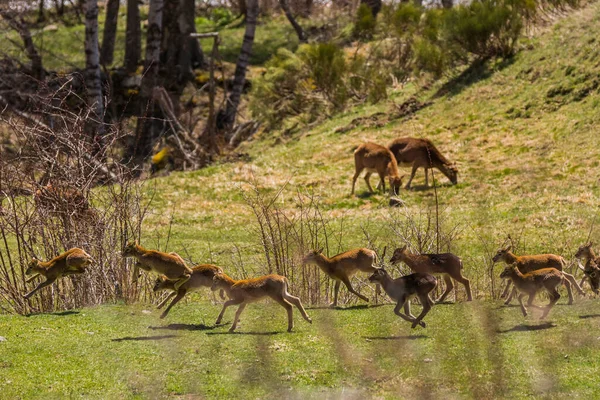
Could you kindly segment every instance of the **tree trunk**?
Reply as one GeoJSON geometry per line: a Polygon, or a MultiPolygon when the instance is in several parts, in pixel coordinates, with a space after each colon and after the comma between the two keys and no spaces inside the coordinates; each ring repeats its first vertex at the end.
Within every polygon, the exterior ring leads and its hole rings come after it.
{"type": "Polygon", "coordinates": [[[104,111],[100,70],[99,57],[98,30],[98,7],[97,0],[87,0],[85,10],[85,50],[86,58],[85,81],[87,89],[87,102],[91,112],[90,116],[86,124],[86,129],[95,143],[96,151],[101,149],[104,136],[104,130],[103,117],[104,111]]]}
{"type": "Polygon", "coordinates": [[[119,0],[108,0],[106,7],[106,18],[104,27],[103,38],[100,60],[102,65],[111,65],[114,60],[114,52],[119,10],[119,0]]]}
{"type": "Polygon", "coordinates": [[[126,72],[133,73],[137,70],[138,65],[141,55],[141,39],[140,18],[138,0],[127,0],[127,16],[126,39],[126,44],[124,62],[126,72]]]}
{"type": "Polygon", "coordinates": [[[246,0],[238,0],[238,8],[240,15],[242,15],[245,17],[247,14],[247,9],[246,0]]]}
{"type": "Polygon", "coordinates": [[[252,49],[255,33],[258,13],[259,11],[258,4],[258,0],[247,0],[247,6],[246,27],[241,50],[236,66],[232,90],[228,99],[225,110],[221,109],[217,116],[217,128],[220,130],[231,129],[234,125],[239,104],[245,81],[246,71],[249,64],[249,59],[252,53],[252,49]]]}
{"type": "Polygon", "coordinates": [[[204,68],[206,64],[203,52],[198,39],[190,37],[190,33],[196,33],[195,20],[195,0],[181,0],[180,27],[182,34],[187,40],[186,47],[184,47],[184,52],[186,51],[190,53],[191,60],[190,60],[192,69],[195,68],[204,68]]]}
{"type": "Polygon", "coordinates": [[[39,0],[39,6],[37,22],[44,22],[46,18],[45,15],[45,1],[43,0],[39,0]]]}
{"type": "Polygon", "coordinates": [[[309,18],[312,13],[313,4],[313,0],[305,0],[305,2],[302,13],[301,15],[305,18],[309,18]]]}
{"type": "Polygon", "coordinates": [[[23,20],[17,20],[9,11],[0,10],[0,14],[8,23],[10,27],[18,33],[23,41],[26,52],[28,57],[31,61],[31,74],[36,80],[42,81],[46,75],[42,65],[42,59],[40,55],[37,51],[33,42],[31,33],[23,20]]]}
{"type": "Polygon", "coordinates": [[[453,7],[453,0],[441,0],[441,3],[443,7],[449,9],[453,7]]]}
{"type": "MultiPolygon", "coordinates": [[[[360,4],[365,4],[369,6],[374,17],[378,17],[377,16],[382,7],[382,0],[360,0],[360,4]]],[[[419,1],[421,0],[416,0],[419,1]]]]}
{"type": "Polygon", "coordinates": [[[295,30],[299,39],[299,41],[303,43],[307,41],[307,37],[306,34],[302,28],[297,22],[292,14],[288,4],[286,0],[279,0],[280,5],[286,16],[288,20],[291,24],[295,30]]]}
{"type": "Polygon", "coordinates": [[[138,119],[136,130],[136,138],[129,150],[129,155],[133,157],[133,161],[136,167],[141,167],[145,159],[150,155],[154,141],[159,134],[160,125],[157,120],[153,118],[155,115],[155,103],[153,93],[154,88],[157,87],[160,58],[160,54],[163,24],[163,8],[164,4],[163,0],[151,0],[149,11],[145,61],[144,72],[141,84],[140,97],[141,115],[138,119]]]}
{"type": "Polygon", "coordinates": [[[63,16],[64,14],[64,1],[56,0],[54,0],[55,8],[58,16],[63,16]]]}

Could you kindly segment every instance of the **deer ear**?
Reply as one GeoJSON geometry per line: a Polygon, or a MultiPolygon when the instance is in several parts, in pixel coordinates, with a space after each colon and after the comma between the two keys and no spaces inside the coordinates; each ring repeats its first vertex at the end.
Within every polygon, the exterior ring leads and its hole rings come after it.
{"type": "Polygon", "coordinates": [[[405,245],[401,248],[400,249],[401,253],[402,252],[406,250],[407,249],[407,245],[405,245]]]}
{"type": "Polygon", "coordinates": [[[512,245],[508,245],[505,250],[506,251],[510,251],[512,249],[512,245]]]}
{"type": "Polygon", "coordinates": [[[322,247],[316,252],[319,253],[323,253],[324,247],[322,247]]]}

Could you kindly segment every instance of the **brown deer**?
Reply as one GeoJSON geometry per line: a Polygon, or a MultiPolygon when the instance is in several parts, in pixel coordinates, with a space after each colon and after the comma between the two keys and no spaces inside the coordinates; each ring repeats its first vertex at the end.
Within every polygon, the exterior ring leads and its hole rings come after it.
{"type": "Polygon", "coordinates": [[[217,325],[221,323],[223,317],[227,307],[234,305],[239,305],[229,332],[234,332],[236,328],[241,314],[248,303],[255,302],[266,297],[270,297],[281,305],[287,310],[288,318],[288,332],[291,332],[293,328],[293,304],[297,307],[305,320],[312,324],[311,318],[307,314],[301,303],[300,299],[288,293],[288,280],[283,276],[273,274],[251,279],[239,280],[235,280],[221,272],[217,272],[213,279],[212,290],[223,289],[229,298],[224,304],[222,309],[215,323],[217,325]]]}
{"type": "Polygon", "coordinates": [[[499,277],[503,278],[507,278],[511,280],[520,293],[518,299],[523,316],[527,316],[527,310],[524,305],[522,299],[526,295],[528,295],[527,305],[531,307],[536,294],[540,289],[545,288],[550,297],[550,302],[545,308],[541,318],[544,319],[548,314],[551,309],[561,296],[556,288],[562,283],[568,288],[569,298],[569,304],[572,304],[572,294],[570,288],[571,283],[565,278],[564,273],[554,268],[545,268],[533,270],[523,275],[515,263],[506,267],[499,277]]]}
{"type": "Polygon", "coordinates": [[[334,292],[334,300],[330,307],[336,307],[338,303],[338,294],[342,282],[349,291],[368,303],[368,298],[355,291],[350,280],[353,275],[359,271],[373,274],[376,270],[375,265],[377,258],[375,251],[364,248],[356,248],[329,258],[322,253],[323,249],[316,251],[312,251],[305,256],[303,260],[303,264],[315,264],[326,274],[335,281],[334,292]]]}
{"type": "Polygon", "coordinates": [[[388,147],[395,157],[398,165],[412,166],[412,172],[405,189],[409,189],[418,168],[423,167],[425,171],[426,186],[429,186],[428,181],[428,170],[434,168],[440,170],[453,184],[457,184],[457,177],[458,171],[455,164],[448,161],[434,145],[430,140],[417,138],[403,137],[394,140],[388,147]]]}
{"type": "Polygon", "coordinates": [[[57,186],[48,184],[36,190],[33,194],[33,198],[36,206],[54,213],[64,213],[76,215],[86,215],[95,216],[95,211],[90,205],[87,199],[81,191],[77,189],[63,185],[57,186]]]}
{"type": "Polygon", "coordinates": [[[63,253],[46,262],[43,262],[35,258],[30,261],[24,275],[33,275],[26,280],[27,284],[32,281],[40,275],[45,277],[47,281],[41,282],[34,290],[22,296],[26,299],[30,298],[34,293],[56,281],[57,279],[68,275],[81,274],[85,273],[85,267],[93,261],[92,257],[82,249],[78,248],[72,248],[63,253]]]}
{"type": "Polygon", "coordinates": [[[133,282],[137,281],[138,274],[137,273],[138,268],[161,275],[164,275],[168,280],[175,280],[173,291],[178,292],[180,287],[191,278],[193,271],[188,267],[183,259],[175,253],[166,253],[154,250],[146,249],[135,242],[129,242],[122,252],[122,258],[134,257],[137,261],[134,270],[134,277],[133,282]]]}
{"type": "Polygon", "coordinates": [[[396,160],[391,152],[386,147],[378,145],[374,143],[367,142],[360,145],[354,153],[355,165],[355,172],[352,185],[351,195],[354,195],[356,179],[365,168],[367,172],[364,177],[365,181],[370,192],[375,193],[370,184],[370,177],[373,173],[377,173],[380,178],[380,183],[385,193],[385,176],[389,178],[390,192],[391,196],[398,194],[402,184],[402,179],[400,176],[396,160]]]}
{"type": "MultiPolygon", "coordinates": [[[[190,279],[179,287],[177,291],[175,289],[176,280],[170,280],[163,276],[159,276],[156,281],[153,290],[154,292],[165,291],[172,291],[156,308],[161,309],[170,299],[174,297],[173,301],[169,305],[159,317],[163,320],[168,314],[171,308],[179,302],[189,292],[195,291],[203,287],[212,288],[213,280],[215,274],[223,271],[220,267],[210,264],[200,264],[192,267],[192,275],[190,279]]],[[[220,295],[223,300],[225,299],[224,291],[220,290],[220,295]]]]}
{"type": "Polygon", "coordinates": [[[407,250],[407,246],[395,250],[390,261],[393,265],[403,261],[411,270],[418,273],[437,274],[443,274],[444,280],[446,284],[445,292],[434,302],[439,303],[443,301],[454,287],[453,279],[464,285],[466,292],[468,301],[472,301],[472,295],[470,287],[470,281],[462,275],[463,264],[460,258],[452,253],[430,254],[415,254],[411,253],[407,250]]]}
{"type": "Polygon", "coordinates": [[[579,259],[583,258],[585,261],[585,265],[583,268],[580,266],[584,273],[584,277],[581,279],[580,286],[583,286],[584,280],[587,279],[590,281],[590,285],[592,289],[595,294],[599,294],[600,280],[600,268],[598,267],[600,264],[600,257],[596,257],[595,253],[592,248],[593,244],[594,243],[590,242],[586,244],[581,246],[576,253],[575,257],[579,259]]]}
{"type": "Polygon", "coordinates": [[[415,273],[395,279],[392,279],[385,269],[379,267],[369,278],[370,282],[377,283],[381,285],[390,298],[397,302],[394,313],[407,321],[412,322],[413,329],[418,325],[426,328],[426,323],[422,321],[434,304],[428,295],[435,289],[438,280],[432,275],[424,273],[415,273]],[[423,307],[421,314],[417,317],[411,314],[410,307],[410,299],[415,296],[418,297],[423,307]],[[401,307],[404,307],[405,315],[400,312],[401,307]]]}
{"type": "MultiPolygon", "coordinates": [[[[508,265],[515,264],[521,273],[525,274],[539,269],[552,268],[562,272],[566,279],[571,283],[568,287],[566,285],[570,300],[569,304],[572,304],[572,295],[571,290],[573,286],[577,289],[580,294],[584,295],[583,291],[577,283],[573,275],[563,272],[567,262],[560,256],[552,254],[527,255],[517,256],[511,252],[512,245],[509,245],[508,247],[498,250],[497,254],[492,258],[493,262],[503,261],[508,265]]],[[[514,288],[505,302],[507,306],[511,301],[516,294],[517,289],[513,287],[514,288]]],[[[510,281],[503,292],[508,293],[510,286],[510,281]]]]}

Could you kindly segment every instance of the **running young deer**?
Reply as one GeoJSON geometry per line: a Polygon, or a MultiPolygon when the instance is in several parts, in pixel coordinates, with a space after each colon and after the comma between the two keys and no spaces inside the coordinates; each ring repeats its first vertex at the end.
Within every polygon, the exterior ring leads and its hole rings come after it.
{"type": "MultiPolygon", "coordinates": [[[[159,317],[163,320],[168,314],[171,308],[184,298],[187,293],[201,289],[203,287],[211,288],[215,274],[222,272],[221,268],[215,265],[209,264],[200,264],[193,267],[191,278],[180,286],[178,290],[175,290],[175,285],[178,280],[171,280],[163,276],[159,276],[156,281],[153,290],[154,292],[165,291],[172,291],[156,308],[161,309],[170,299],[174,297],[173,301],[169,305],[159,317]]],[[[223,300],[225,299],[224,291],[220,289],[220,295],[223,300]]]]}
{"type": "Polygon", "coordinates": [[[370,192],[375,193],[370,184],[370,177],[373,173],[377,173],[380,178],[380,183],[385,193],[385,178],[388,176],[391,196],[398,194],[402,185],[402,177],[400,177],[396,159],[389,149],[383,146],[378,145],[374,143],[367,142],[360,145],[354,152],[355,166],[355,172],[352,185],[351,195],[354,195],[356,179],[365,168],[367,172],[364,177],[365,181],[370,192]]]}
{"type": "Polygon", "coordinates": [[[307,314],[301,303],[300,299],[288,293],[288,280],[283,276],[273,274],[251,279],[239,280],[235,280],[219,270],[215,275],[213,279],[212,290],[223,289],[229,298],[224,304],[215,324],[220,324],[228,306],[239,305],[229,332],[234,332],[236,328],[241,314],[248,303],[255,302],[266,297],[270,297],[281,305],[286,309],[288,316],[288,332],[291,332],[293,328],[293,304],[297,307],[305,320],[312,324],[311,318],[307,314]]]}
{"type": "Polygon", "coordinates": [[[439,303],[443,301],[454,287],[453,279],[464,285],[466,292],[468,301],[472,301],[472,295],[470,287],[470,281],[462,275],[463,264],[460,258],[452,253],[430,254],[415,254],[411,253],[407,250],[407,246],[395,250],[390,261],[393,265],[403,261],[413,272],[432,274],[443,274],[444,279],[446,286],[444,293],[434,302],[439,303]]]}
{"type": "MultiPolygon", "coordinates": [[[[493,262],[503,261],[508,265],[515,264],[521,273],[525,274],[539,269],[552,268],[562,272],[565,277],[570,283],[567,289],[570,299],[569,304],[572,304],[573,297],[571,292],[573,285],[580,294],[584,295],[583,291],[577,283],[573,275],[563,272],[567,262],[560,256],[552,254],[527,255],[517,256],[511,252],[512,244],[505,248],[498,250],[497,254],[492,259],[493,262]]],[[[516,294],[518,288],[514,288],[505,302],[507,306],[511,301],[516,294]]],[[[504,291],[507,294],[511,285],[509,281],[504,291]]]]}
{"type": "Polygon", "coordinates": [[[379,267],[369,278],[370,282],[377,283],[381,285],[390,298],[397,302],[394,313],[407,321],[412,322],[412,329],[419,325],[426,328],[426,323],[422,321],[434,304],[428,295],[435,289],[438,280],[432,275],[425,273],[415,273],[395,279],[392,279],[385,269],[379,267]],[[417,317],[411,314],[410,307],[410,299],[415,296],[418,297],[423,307],[421,314],[417,317]],[[405,314],[399,312],[403,306],[405,314]]]}
{"type": "Polygon", "coordinates": [[[323,254],[323,247],[317,251],[312,251],[305,256],[303,260],[303,264],[315,264],[326,274],[335,281],[334,292],[334,300],[330,307],[336,307],[338,303],[338,294],[342,282],[349,291],[357,296],[368,303],[368,298],[355,291],[350,280],[353,275],[359,271],[367,273],[374,273],[376,269],[374,265],[376,264],[377,258],[375,251],[364,248],[353,249],[329,258],[323,254]]]}
{"type": "Polygon", "coordinates": [[[135,242],[129,242],[122,252],[122,258],[134,257],[137,261],[134,270],[134,283],[137,279],[138,275],[138,268],[161,275],[164,275],[168,280],[175,280],[174,289],[177,293],[181,286],[191,278],[193,271],[188,267],[183,259],[175,253],[166,253],[154,250],[146,249],[135,242]]]}
{"type": "Polygon", "coordinates": [[[428,170],[434,168],[440,170],[453,184],[457,184],[457,177],[458,171],[454,163],[449,162],[433,144],[431,140],[407,137],[403,137],[394,140],[388,147],[395,157],[398,165],[403,165],[412,166],[411,175],[405,189],[409,189],[418,168],[424,167],[425,172],[426,186],[428,186],[428,170]]]}
{"type": "Polygon", "coordinates": [[[85,267],[90,264],[93,260],[91,256],[83,250],[79,248],[72,248],[63,253],[46,262],[43,262],[35,258],[30,261],[25,272],[26,275],[33,275],[26,280],[28,284],[40,275],[45,277],[47,281],[41,282],[35,289],[22,296],[26,299],[30,298],[34,293],[56,281],[57,279],[68,275],[81,274],[85,273],[85,267]]]}
{"type": "Polygon", "coordinates": [[[564,273],[554,268],[544,268],[531,271],[525,274],[522,273],[516,264],[511,264],[506,267],[499,277],[503,278],[507,278],[511,280],[516,288],[520,292],[518,299],[523,316],[527,316],[527,310],[524,305],[522,299],[526,294],[528,297],[527,306],[531,307],[536,294],[540,289],[545,288],[550,297],[550,302],[545,308],[541,318],[544,319],[548,314],[550,310],[559,299],[561,297],[557,290],[558,285],[563,284],[567,287],[569,295],[569,304],[572,304],[572,296],[570,288],[571,284],[564,275],[564,273]]]}
{"type": "Polygon", "coordinates": [[[585,266],[582,269],[581,265],[578,267],[584,271],[584,276],[578,285],[583,286],[584,280],[587,279],[590,281],[590,285],[592,289],[595,294],[599,294],[600,280],[600,257],[596,257],[595,253],[592,248],[593,244],[594,243],[590,242],[579,248],[575,255],[577,259],[583,258],[585,262],[585,266]]]}

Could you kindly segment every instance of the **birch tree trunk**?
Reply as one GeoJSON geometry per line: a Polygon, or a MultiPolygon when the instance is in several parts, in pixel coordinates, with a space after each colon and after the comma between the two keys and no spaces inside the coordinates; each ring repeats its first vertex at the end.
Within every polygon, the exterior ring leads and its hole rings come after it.
{"type": "Polygon", "coordinates": [[[128,151],[136,167],[141,167],[145,159],[150,155],[155,138],[159,135],[161,127],[157,120],[153,118],[156,114],[155,107],[155,102],[153,96],[153,91],[158,82],[158,78],[163,22],[163,14],[164,0],[151,0],[149,11],[145,61],[144,72],[141,84],[140,93],[140,104],[142,108],[137,122],[136,133],[136,139],[128,151]]]}
{"type": "Polygon", "coordinates": [[[299,41],[303,43],[307,41],[307,37],[306,34],[302,28],[297,22],[292,14],[288,4],[287,0],[279,0],[280,5],[286,16],[286,17],[291,24],[295,30],[299,39],[299,41]]]}
{"type": "Polygon", "coordinates": [[[91,112],[86,125],[87,132],[94,141],[96,145],[96,150],[100,150],[104,136],[104,130],[103,117],[104,111],[101,80],[99,60],[98,27],[98,9],[97,0],[86,0],[85,9],[85,49],[86,59],[85,80],[87,91],[87,102],[91,112]]]}
{"type": "Polygon", "coordinates": [[[127,15],[126,38],[126,42],[124,64],[126,72],[130,73],[134,73],[137,69],[141,54],[141,37],[140,18],[138,0],[127,0],[127,15]]]}
{"type": "Polygon", "coordinates": [[[109,0],[106,4],[106,16],[104,28],[102,46],[100,58],[100,63],[103,65],[109,65],[113,63],[114,59],[114,55],[115,41],[117,29],[119,6],[119,0],[109,0]]]}
{"type": "Polygon", "coordinates": [[[38,18],[37,19],[38,22],[44,22],[46,18],[45,17],[45,1],[43,0],[39,0],[38,18]]]}
{"type": "Polygon", "coordinates": [[[258,13],[259,13],[258,0],[246,0],[247,9],[246,22],[246,27],[241,50],[237,62],[232,89],[225,108],[220,110],[217,116],[217,128],[220,130],[231,129],[235,122],[237,111],[240,101],[244,85],[247,68],[249,64],[249,59],[252,53],[252,48],[254,40],[258,13]]]}

